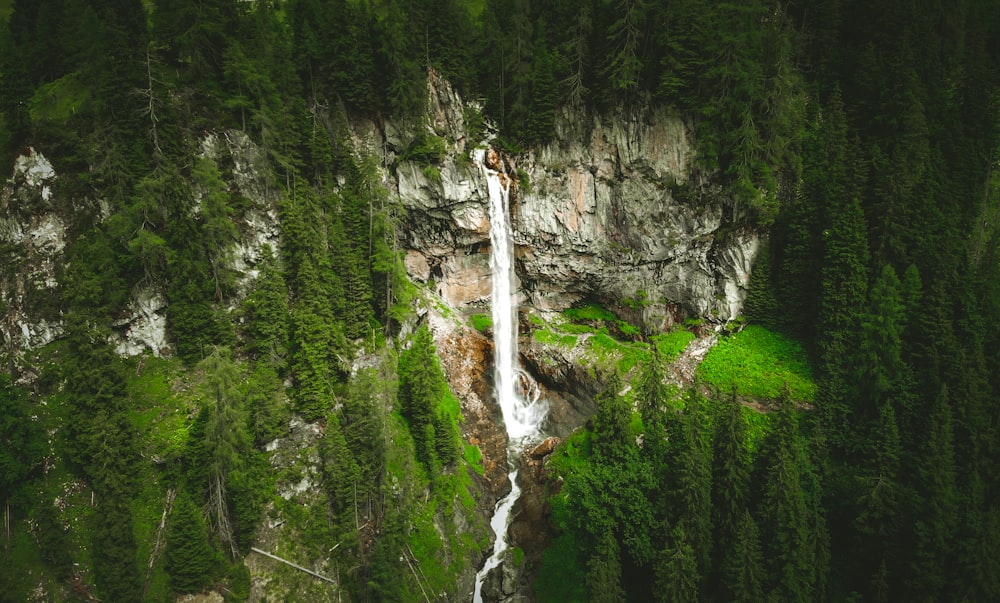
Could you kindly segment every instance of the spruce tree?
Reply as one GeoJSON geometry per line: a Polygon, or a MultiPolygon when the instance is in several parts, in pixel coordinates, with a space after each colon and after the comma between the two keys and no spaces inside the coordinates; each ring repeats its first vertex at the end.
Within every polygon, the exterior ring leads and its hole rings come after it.
{"type": "MultiPolygon", "coordinates": [[[[713,539],[712,566],[714,576],[721,576],[728,551],[735,546],[739,528],[748,507],[749,473],[749,455],[746,438],[746,427],[742,407],[737,400],[735,390],[726,395],[718,406],[713,441],[711,505],[712,513],[713,539]]],[[[722,584],[717,579],[711,584],[722,584]]]]}
{"type": "Polygon", "coordinates": [[[737,603],[756,603],[764,600],[762,587],[766,579],[758,529],[756,523],[748,511],[744,511],[736,523],[731,545],[725,550],[722,566],[719,594],[716,600],[737,603]]]}
{"type": "Polygon", "coordinates": [[[695,603],[702,599],[699,595],[701,579],[698,569],[698,562],[696,554],[687,540],[683,528],[679,526],[675,526],[665,547],[659,554],[654,571],[654,591],[656,601],[667,603],[695,603]]]}
{"type": "Polygon", "coordinates": [[[209,585],[218,559],[209,543],[205,520],[199,508],[184,489],[180,489],[175,497],[167,535],[166,566],[170,576],[170,585],[173,590],[179,592],[197,592],[209,585]]]}
{"type": "Polygon", "coordinates": [[[621,583],[621,567],[619,546],[617,540],[612,532],[608,530],[601,533],[591,554],[587,569],[586,582],[591,595],[590,600],[594,603],[624,603],[626,599],[624,590],[621,583]]]}

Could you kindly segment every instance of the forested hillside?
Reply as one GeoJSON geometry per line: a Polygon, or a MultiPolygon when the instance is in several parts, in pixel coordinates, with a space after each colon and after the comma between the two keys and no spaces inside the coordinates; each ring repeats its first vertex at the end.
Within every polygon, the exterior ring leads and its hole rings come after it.
{"type": "MultiPolygon", "coordinates": [[[[389,182],[400,162],[411,161],[432,181],[450,148],[427,127],[428,73],[442,75],[471,104],[463,119],[473,146],[495,127],[493,144],[511,157],[528,157],[554,141],[560,121],[582,115],[628,116],[652,106],[680,116],[697,144],[691,177],[729,200],[729,231],[751,231],[764,239],[735,339],[792,367],[775,386],[732,387],[773,376],[768,369],[732,378],[734,351],[721,343],[685,392],[664,384],[670,343],[609,314],[556,333],[533,324],[534,338],[587,335],[628,359],[591,372],[605,385],[594,418],[553,453],[548,549],[527,570],[538,601],[1000,601],[1000,52],[1000,7],[990,0],[916,3],[902,0],[612,0],[0,0],[0,167],[44,157],[55,172],[34,195],[17,171],[0,200],[0,494],[5,520],[0,546],[0,600],[159,601],[212,588],[234,601],[257,597],[246,558],[262,540],[337,582],[336,595],[290,569],[274,578],[289,598],[389,601],[468,599],[458,588],[488,547],[482,455],[476,442],[461,439],[462,417],[423,317],[435,289],[411,281],[400,248],[408,218],[389,182]],[[141,291],[164,301],[164,348],[124,356],[115,342],[141,291]],[[43,214],[64,226],[52,268],[41,274],[13,243],[20,226],[43,214]],[[396,133],[399,153],[360,146],[353,126],[362,122],[396,133]],[[53,336],[35,347],[18,320],[41,315],[53,336]],[[259,240],[250,266],[236,267],[247,239],[259,240]]],[[[662,188],[697,206],[696,188],[664,181],[662,188]]],[[[680,316],[677,325],[701,334],[713,316],[680,316]]],[[[608,305],[641,306],[645,300],[607,300],[608,305]]]]}

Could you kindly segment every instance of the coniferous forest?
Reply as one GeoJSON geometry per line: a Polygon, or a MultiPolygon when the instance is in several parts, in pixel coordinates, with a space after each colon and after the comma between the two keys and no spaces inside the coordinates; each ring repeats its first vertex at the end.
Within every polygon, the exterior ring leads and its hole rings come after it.
{"type": "MultiPolygon", "coordinates": [[[[531,593],[540,601],[1000,601],[1000,7],[992,0],[742,0],[0,0],[0,164],[6,172],[28,147],[46,156],[59,173],[47,208],[3,203],[4,219],[50,210],[70,216],[57,289],[22,291],[26,303],[62,322],[61,335],[41,349],[19,350],[8,329],[0,343],[0,497],[6,521],[0,539],[0,600],[160,601],[213,587],[233,601],[252,595],[245,559],[271,506],[297,521],[301,548],[336,569],[341,601],[468,600],[452,590],[464,559],[486,549],[485,535],[441,534],[431,519],[469,507],[478,451],[460,438],[460,414],[426,325],[414,326],[420,287],[409,280],[399,246],[406,213],[380,179],[386,166],[352,146],[351,121],[419,123],[425,111],[429,69],[482,106],[470,128],[496,125],[496,146],[515,156],[551,142],[559,117],[658,105],[682,116],[697,142],[695,169],[743,207],[743,226],[767,234],[751,279],[742,321],[799,343],[815,387],[806,400],[787,387],[753,407],[736,386],[674,390],[664,384],[665,358],[653,353],[628,372],[605,375],[596,415],[553,454],[551,471],[563,481],[551,500],[548,545],[533,571],[531,593]],[[205,133],[242,131],[263,153],[261,170],[280,222],[280,248],[265,246],[246,294],[227,254],[253,204],[229,183],[233,159],[206,160],[205,133]],[[322,426],[314,448],[324,500],[318,507],[297,510],[278,496],[267,444],[287,433],[290,420],[322,426]],[[169,351],[163,358],[123,358],[109,341],[134,291],[149,285],[164,293],[169,351]]],[[[433,167],[445,152],[434,137],[417,134],[402,157],[433,167]]],[[[13,246],[0,241],[0,285],[24,270],[13,246]]],[[[15,308],[5,293],[0,310],[15,308]]]]}

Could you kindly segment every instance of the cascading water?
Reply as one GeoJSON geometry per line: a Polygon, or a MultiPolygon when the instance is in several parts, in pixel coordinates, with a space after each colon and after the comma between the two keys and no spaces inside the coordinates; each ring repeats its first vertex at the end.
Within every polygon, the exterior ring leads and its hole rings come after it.
{"type": "Polygon", "coordinates": [[[516,461],[523,447],[537,435],[546,410],[530,377],[517,367],[517,312],[516,295],[513,289],[514,276],[512,235],[509,219],[509,183],[496,152],[478,150],[475,157],[487,176],[491,225],[492,308],[495,369],[495,391],[502,413],[508,437],[508,461],[511,492],[497,503],[491,525],[496,535],[493,552],[476,576],[474,596],[474,603],[482,603],[481,588],[488,572],[500,565],[508,545],[507,532],[511,510],[519,495],[516,461]]]}

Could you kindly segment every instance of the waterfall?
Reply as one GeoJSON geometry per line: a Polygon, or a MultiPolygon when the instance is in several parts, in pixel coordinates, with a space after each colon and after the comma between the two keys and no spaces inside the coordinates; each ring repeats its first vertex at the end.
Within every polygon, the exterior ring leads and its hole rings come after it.
{"type": "Polygon", "coordinates": [[[509,179],[502,172],[502,164],[495,151],[476,150],[476,160],[485,173],[488,185],[491,228],[492,309],[494,346],[495,393],[502,412],[508,439],[507,451],[511,492],[497,503],[491,523],[496,537],[492,554],[475,577],[474,603],[482,603],[482,583],[488,572],[500,565],[508,545],[507,534],[511,510],[520,494],[517,482],[517,459],[524,446],[539,434],[540,425],[546,411],[545,405],[539,398],[537,387],[528,375],[518,367],[517,335],[518,331],[516,293],[514,289],[513,240],[509,217],[509,179]]]}

